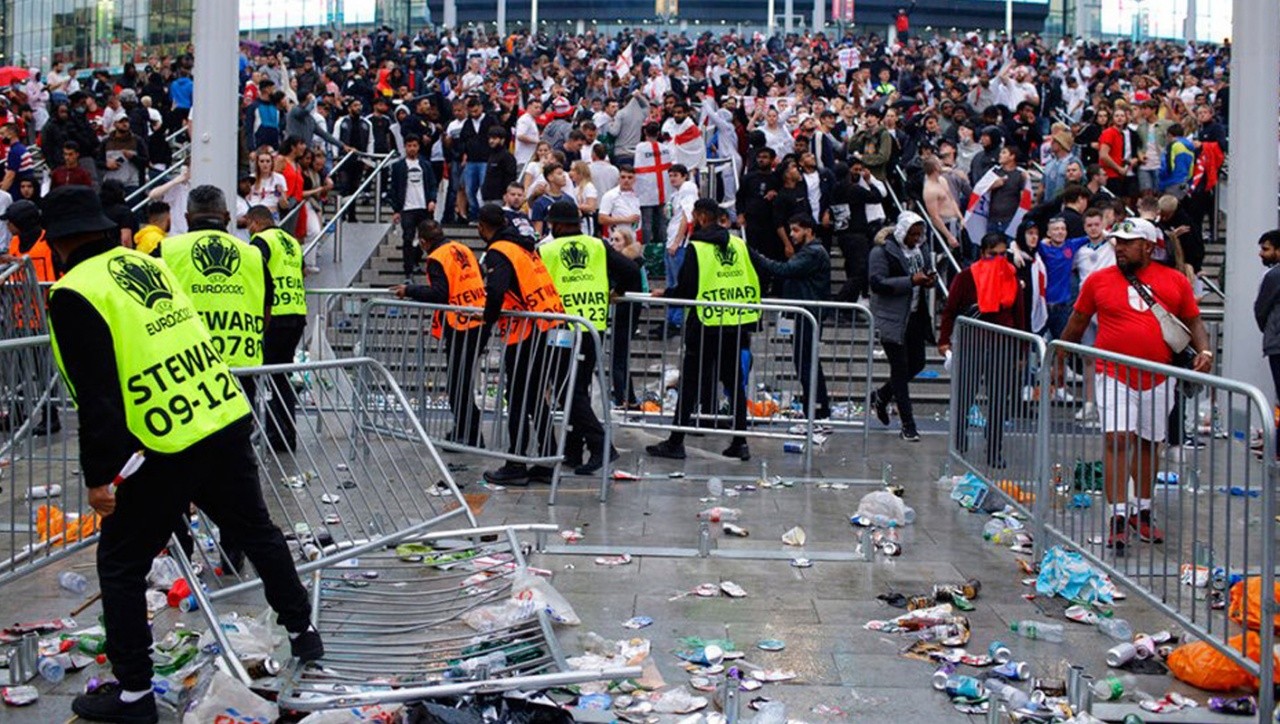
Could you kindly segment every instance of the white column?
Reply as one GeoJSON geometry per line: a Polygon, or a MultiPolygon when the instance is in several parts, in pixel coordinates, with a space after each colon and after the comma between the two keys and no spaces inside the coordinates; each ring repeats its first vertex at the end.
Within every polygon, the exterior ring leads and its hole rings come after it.
{"type": "Polygon", "coordinates": [[[585,33],[585,20],[581,19],[575,20],[575,34],[580,36],[585,33]]]}
{"type": "Polygon", "coordinates": [[[1253,384],[1271,397],[1275,393],[1261,350],[1261,337],[1253,318],[1252,307],[1264,269],[1257,257],[1257,240],[1263,232],[1277,227],[1276,193],[1278,172],[1276,160],[1269,154],[1255,151],[1276,147],[1275,124],[1261,121],[1274,117],[1280,98],[1280,47],[1274,40],[1280,32],[1280,3],[1233,0],[1232,91],[1230,95],[1230,175],[1226,205],[1228,222],[1225,256],[1226,291],[1225,329],[1221,370],[1224,376],[1253,384]]]}
{"type": "Polygon", "coordinates": [[[794,20],[793,16],[794,12],[794,0],[784,0],[784,11],[785,15],[784,20],[784,32],[789,35],[793,32],[794,26],[794,20]]]}
{"type": "Polygon", "coordinates": [[[443,21],[443,25],[448,28],[452,29],[457,27],[457,9],[456,0],[444,0],[443,21]]]}
{"type": "Polygon", "coordinates": [[[1005,5],[1005,26],[1006,36],[1011,39],[1013,38],[1013,0],[1006,0],[1005,5]]]}
{"type": "Polygon", "coordinates": [[[776,19],[775,0],[767,0],[767,34],[770,38],[776,33],[776,19]]]}
{"type": "Polygon", "coordinates": [[[813,33],[823,32],[826,24],[826,4],[827,0],[814,0],[813,21],[813,33]]]}
{"type": "Polygon", "coordinates": [[[1187,15],[1184,22],[1183,32],[1185,40],[1196,40],[1197,10],[1197,0],[1187,0],[1187,15]]]}
{"type": "Polygon", "coordinates": [[[191,185],[195,186],[208,184],[221,188],[229,203],[235,200],[238,156],[239,103],[238,90],[238,44],[239,0],[196,0],[193,21],[194,69],[194,93],[192,113],[191,185]]]}
{"type": "Polygon", "coordinates": [[[530,7],[530,33],[531,37],[536,37],[538,30],[538,0],[531,0],[530,7]]]}
{"type": "Polygon", "coordinates": [[[507,4],[507,0],[497,0],[496,24],[498,37],[505,41],[507,34],[506,20],[507,4]]]}

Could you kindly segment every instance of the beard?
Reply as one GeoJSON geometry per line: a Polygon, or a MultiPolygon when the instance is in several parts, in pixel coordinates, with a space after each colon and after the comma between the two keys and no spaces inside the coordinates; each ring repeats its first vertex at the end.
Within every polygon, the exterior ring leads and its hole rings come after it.
{"type": "Polygon", "coordinates": [[[1117,258],[1116,263],[1117,268],[1126,276],[1133,275],[1142,268],[1143,264],[1141,261],[1135,261],[1117,258]]]}

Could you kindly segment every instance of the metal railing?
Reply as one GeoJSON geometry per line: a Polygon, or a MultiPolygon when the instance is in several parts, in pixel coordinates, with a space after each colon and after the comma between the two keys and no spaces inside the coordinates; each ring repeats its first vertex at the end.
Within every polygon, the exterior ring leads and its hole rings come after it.
{"type": "Polygon", "coordinates": [[[150,201],[150,194],[151,190],[169,181],[183,169],[190,147],[189,142],[176,150],[171,163],[163,170],[152,174],[148,180],[126,196],[125,203],[135,213],[141,212],[150,201]]]}
{"type": "MultiPolygon", "coordinates": [[[[955,257],[943,234],[933,223],[927,211],[920,202],[908,199],[908,204],[904,204],[893,189],[891,184],[885,183],[891,199],[899,211],[912,210],[922,218],[932,247],[941,252],[946,259],[953,273],[959,273],[962,267],[955,257]]],[[[946,283],[940,276],[936,283],[936,288],[940,290],[944,299],[950,294],[946,283]]],[[[905,174],[901,168],[894,168],[903,185],[904,189],[907,181],[905,174]]]]}
{"type": "MultiPolygon", "coordinates": [[[[301,203],[297,204],[284,215],[279,221],[277,225],[283,229],[290,229],[294,225],[301,210],[306,205],[305,200],[301,203]]],[[[329,173],[331,175],[336,174],[338,170],[354,158],[359,157],[360,153],[356,151],[349,151],[335,163],[329,173]]]]}
{"type": "MultiPolygon", "coordinates": [[[[1031,392],[1033,404],[1020,409],[1035,418],[1034,471],[976,464],[962,447],[970,436],[954,418],[966,414],[954,405],[950,456],[992,484],[991,491],[1030,512],[1037,550],[1056,544],[1075,552],[1181,627],[1204,640],[1264,682],[1259,693],[1260,710],[1267,721],[1274,707],[1272,651],[1275,619],[1276,449],[1271,407],[1265,395],[1255,387],[1232,380],[1064,342],[1054,342],[1042,349],[1043,361],[1031,392]],[[1260,662],[1249,658],[1241,632],[1255,628],[1263,655],[1260,662]],[[1249,600],[1250,581],[1261,584],[1260,601],[1249,600]]],[[[984,412],[988,434],[1004,416],[1003,434],[1026,438],[1032,421],[1011,419],[992,408],[1016,393],[1023,380],[1015,358],[1001,354],[993,368],[985,349],[978,373],[957,372],[952,378],[952,400],[961,400],[978,375],[1002,390],[989,394],[984,412]],[[1000,369],[1014,369],[1013,380],[1000,369]]],[[[964,347],[984,343],[996,350],[1034,343],[1023,334],[962,318],[957,325],[956,360],[964,360],[964,347]]]]}
{"type": "MultiPolygon", "coordinates": [[[[588,461],[583,449],[602,445],[606,461],[600,470],[600,499],[606,500],[611,473],[607,460],[612,441],[606,406],[598,415],[584,397],[581,375],[592,376],[606,396],[608,388],[599,333],[584,318],[567,315],[504,311],[492,334],[486,325],[472,326],[483,310],[387,299],[370,299],[364,303],[360,316],[359,353],[380,360],[409,394],[413,411],[435,444],[446,450],[465,452],[502,461],[550,468],[550,503],[554,505],[565,459],[588,461]],[[587,412],[603,420],[600,431],[591,430],[587,412]],[[520,341],[507,344],[507,330],[519,337],[520,341]],[[466,329],[456,328],[448,318],[454,315],[466,329]],[[583,438],[600,434],[603,442],[583,438]],[[440,324],[440,337],[431,333],[440,324]]],[[[366,421],[380,429],[391,429],[375,415],[366,421]]]]}
{"type": "Polygon", "coordinates": [[[353,207],[371,185],[375,186],[374,212],[375,216],[374,223],[382,223],[382,180],[383,172],[391,163],[399,158],[396,154],[392,153],[381,156],[352,152],[363,158],[378,159],[368,175],[351,194],[342,199],[328,221],[317,234],[315,238],[306,243],[303,250],[304,259],[309,257],[331,232],[334,236],[333,258],[335,262],[342,258],[342,230],[345,216],[353,207]]]}

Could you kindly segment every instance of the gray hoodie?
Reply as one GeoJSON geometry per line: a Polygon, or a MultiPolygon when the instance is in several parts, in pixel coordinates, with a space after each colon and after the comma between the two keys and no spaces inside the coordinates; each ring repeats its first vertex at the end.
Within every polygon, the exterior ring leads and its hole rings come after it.
{"type": "MultiPolygon", "coordinates": [[[[891,238],[872,249],[869,259],[869,281],[871,293],[871,309],[877,330],[882,341],[898,344],[904,343],[908,322],[912,313],[912,301],[918,288],[913,284],[911,266],[903,242],[909,229],[918,224],[924,225],[924,219],[913,212],[905,211],[900,214],[891,238]]],[[[933,268],[928,254],[923,254],[923,270],[927,271],[933,268]]],[[[927,305],[922,302],[917,305],[916,313],[928,316],[927,305]]]]}

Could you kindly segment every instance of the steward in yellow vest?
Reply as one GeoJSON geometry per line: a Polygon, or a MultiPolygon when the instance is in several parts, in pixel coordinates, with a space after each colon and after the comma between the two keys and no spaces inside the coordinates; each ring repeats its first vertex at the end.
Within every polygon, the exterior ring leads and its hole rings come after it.
{"type": "MultiPolygon", "coordinates": [[[[689,428],[694,410],[702,400],[712,402],[712,409],[701,410],[703,415],[716,414],[722,390],[729,391],[734,431],[744,431],[746,427],[746,387],[749,368],[750,333],[760,316],[758,309],[713,306],[697,308],[687,315],[685,348],[674,425],[689,428]]],[[[719,224],[720,209],[712,199],[699,199],[694,206],[694,230],[690,236],[691,253],[686,252],[676,285],[665,290],[664,297],[728,304],[758,305],[761,298],[759,280],[745,243],[719,224]]],[[[668,440],[647,447],[645,451],[656,457],[685,459],[684,431],[672,431],[668,440]]],[[[744,461],[749,460],[750,454],[745,437],[737,435],[722,455],[744,461]]]]}
{"type": "MultiPolygon", "coordinates": [[[[307,309],[304,281],[302,245],[292,235],[276,226],[271,212],[267,207],[259,205],[250,208],[245,215],[247,228],[251,235],[251,243],[262,252],[270,283],[270,320],[264,339],[264,365],[292,364],[305,330],[307,309]]],[[[296,440],[295,420],[296,410],[296,394],[286,374],[271,375],[273,394],[268,403],[268,414],[273,423],[267,430],[268,440],[276,451],[294,450],[296,440]]]]}
{"type": "Polygon", "coordinates": [[[45,201],[46,237],[67,273],[51,290],[48,304],[51,339],[57,366],[78,409],[80,458],[89,504],[102,518],[97,561],[109,660],[118,683],[75,697],[71,709],[83,719],[94,721],[157,721],[156,704],[152,689],[151,639],[144,598],[147,570],[193,502],[219,526],[224,541],[233,541],[247,554],[265,584],[268,601],[290,635],[292,654],[305,661],[323,657],[321,636],[310,626],[310,605],[280,530],[271,522],[258,481],[249,406],[193,304],[172,272],[159,260],[120,246],[115,224],[104,216],[98,198],[89,187],[67,186],[53,190],[45,201]],[[139,450],[144,456],[141,466],[115,489],[113,479],[139,450]]]}
{"type": "Polygon", "coordinates": [[[481,413],[475,401],[474,374],[478,357],[488,341],[488,329],[479,310],[485,305],[485,291],[479,263],[470,248],[456,241],[446,241],[442,226],[433,219],[427,219],[416,225],[417,241],[427,259],[426,284],[401,284],[391,288],[397,297],[424,303],[462,307],[477,307],[477,314],[451,312],[435,313],[431,333],[437,340],[442,339],[448,359],[447,392],[455,423],[447,441],[472,447],[483,447],[480,431],[481,413]]]}
{"type": "MultiPolygon", "coordinates": [[[[581,221],[578,209],[572,201],[557,201],[550,206],[547,218],[553,238],[539,247],[538,251],[553,281],[568,314],[584,318],[602,335],[608,328],[610,295],[614,290],[622,294],[640,289],[640,271],[634,263],[600,239],[581,234],[581,221]]],[[[566,437],[565,463],[573,467],[576,475],[590,475],[605,466],[604,447],[604,430],[592,407],[590,392],[596,373],[597,351],[594,339],[588,334],[583,334],[569,415],[570,430],[566,437]],[[583,464],[583,443],[589,457],[583,464]]],[[[617,459],[617,451],[610,449],[609,463],[617,459]]]]}

